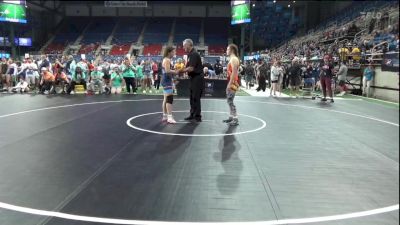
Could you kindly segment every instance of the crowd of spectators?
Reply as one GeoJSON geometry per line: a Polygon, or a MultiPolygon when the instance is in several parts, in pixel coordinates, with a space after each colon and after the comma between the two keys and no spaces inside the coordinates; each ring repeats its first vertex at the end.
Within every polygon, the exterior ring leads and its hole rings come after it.
{"type": "MultiPolygon", "coordinates": [[[[65,94],[74,94],[81,91],[87,94],[93,94],[97,92],[100,94],[108,94],[113,93],[118,94],[124,91],[135,94],[139,92],[145,94],[159,93],[160,83],[160,79],[162,71],[161,61],[147,57],[136,58],[135,56],[130,57],[129,55],[116,58],[109,58],[105,57],[96,62],[92,59],[87,59],[86,57],[69,55],[60,57],[53,55],[43,55],[36,59],[31,56],[26,58],[22,61],[15,62],[11,59],[8,60],[4,58],[1,60],[0,87],[0,91],[4,93],[27,93],[54,94],[58,93],[65,94]]],[[[203,61],[204,67],[204,77],[211,79],[224,78],[224,67],[218,59],[213,66],[207,61],[203,61]]],[[[173,68],[184,68],[186,63],[183,58],[173,58],[173,68]]],[[[182,79],[188,78],[186,74],[182,74],[182,79]]]]}
{"type": "Polygon", "coordinates": [[[371,12],[361,14],[352,20],[345,23],[333,23],[329,26],[322,27],[305,35],[296,37],[276,48],[252,53],[251,55],[261,56],[261,59],[247,62],[243,65],[243,73],[246,83],[246,89],[258,83],[257,91],[264,91],[267,83],[271,88],[271,95],[276,96],[276,92],[290,87],[289,95],[299,96],[299,87],[309,84],[315,90],[321,89],[322,100],[326,101],[328,96],[333,102],[332,93],[336,91],[330,89],[338,87],[339,95],[347,94],[346,79],[348,67],[361,68],[362,64],[367,65],[363,73],[363,94],[369,96],[369,89],[374,76],[374,65],[378,64],[377,58],[383,54],[391,51],[399,52],[399,21],[388,21],[392,12],[398,17],[398,1],[391,4],[371,12]],[[261,69],[265,63],[265,69],[261,69]]]}
{"type": "Polygon", "coordinates": [[[307,60],[316,59],[322,60],[324,55],[330,55],[335,61],[339,61],[345,57],[349,59],[350,66],[352,63],[352,56],[361,57],[361,63],[366,63],[371,58],[371,54],[382,53],[399,50],[399,26],[398,19],[394,21],[389,21],[389,14],[394,12],[398,14],[398,2],[393,1],[392,4],[379,9],[375,9],[371,12],[364,12],[354,19],[345,23],[336,22],[329,26],[322,27],[307,34],[293,38],[275,49],[269,49],[252,54],[264,55],[267,60],[272,59],[278,59],[282,61],[290,61],[297,57],[302,58],[306,58],[307,60]]]}

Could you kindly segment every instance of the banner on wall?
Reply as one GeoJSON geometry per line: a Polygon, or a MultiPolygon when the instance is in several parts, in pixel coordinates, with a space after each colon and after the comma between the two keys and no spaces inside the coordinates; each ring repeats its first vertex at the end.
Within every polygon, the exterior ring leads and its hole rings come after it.
{"type": "Polygon", "coordinates": [[[382,62],[382,66],[381,67],[382,71],[388,71],[395,72],[399,72],[399,53],[397,52],[395,53],[388,53],[384,54],[382,62]]]}
{"type": "Polygon", "coordinates": [[[147,1],[104,1],[105,8],[106,7],[147,7],[147,1]]]}

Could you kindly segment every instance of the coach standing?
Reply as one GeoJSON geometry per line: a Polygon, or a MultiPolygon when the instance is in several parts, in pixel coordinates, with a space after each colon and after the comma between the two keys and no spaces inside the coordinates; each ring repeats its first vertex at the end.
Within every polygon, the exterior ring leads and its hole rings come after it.
{"type": "Polygon", "coordinates": [[[198,122],[202,122],[201,115],[201,98],[204,88],[204,81],[203,68],[201,58],[198,52],[194,49],[193,45],[193,41],[191,39],[187,39],[183,41],[183,47],[185,51],[188,55],[187,58],[186,67],[182,72],[187,72],[190,79],[190,113],[189,117],[185,118],[185,120],[195,120],[198,122]]]}

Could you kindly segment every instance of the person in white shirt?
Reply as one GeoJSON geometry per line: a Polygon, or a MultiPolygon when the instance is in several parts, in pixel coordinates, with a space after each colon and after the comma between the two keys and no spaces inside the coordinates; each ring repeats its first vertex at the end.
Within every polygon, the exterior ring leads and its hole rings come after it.
{"type": "Polygon", "coordinates": [[[109,69],[111,70],[109,72],[110,74],[114,72],[112,71],[116,71],[114,69],[120,66],[115,62],[117,61],[113,60],[112,63],[111,62],[109,69]]]}
{"type": "Polygon", "coordinates": [[[339,85],[341,92],[336,96],[342,96],[346,94],[347,89],[346,85],[346,81],[348,69],[346,65],[346,62],[342,61],[340,67],[339,66],[339,71],[337,72],[338,82],[339,80],[339,85]]]}
{"type": "Polygon", "coordinates": [[[12,88],[12,92],[16,92],[14,93],[20,92],[22,94],[23,92],[27,92],[29,91],[28,82],[27,82],[21,77],[20,76],[19,81],[16,86],[12,88]]]}
{"type": "Polygon", "coordinates": [[[36,64],[32,62],[32,60],[31,59],[27,59],[26,63],[22,66],[25,71],[25,80],[31,88],[36,86],[37,82],[38,68],[36,64]]]}
{"type": "Polygon", "coordinates": [[[276,92],[278,88],[278,85],[280,80],[283,75],[283,71],[281,65],[281,63],[277,60],[276,60],[271,68],[271,84],[270,95],[273,96],[276,96],[276,92]],[[273,91],[273,95],[272,95],[272,91],[273,91]]]}

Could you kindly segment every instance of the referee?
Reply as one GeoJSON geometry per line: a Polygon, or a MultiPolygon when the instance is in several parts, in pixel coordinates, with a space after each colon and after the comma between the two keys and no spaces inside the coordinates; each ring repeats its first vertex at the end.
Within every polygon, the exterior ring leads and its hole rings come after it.
{"type": "Polygon", "coordinates": [[[190,39],[185,39],[183,42],[183,47],[185,51],[188,55],[187,60],[186,67],[182,72],[187,72],[190,78],[190,113],[189,117],[185,118],[185,120],[194,120],[197,122],[202,122],[201,115],[201,98],[204,88],[204,81],[203,68],[201,58],[199,54],[193,47],[193,41],[190,39]]]}

